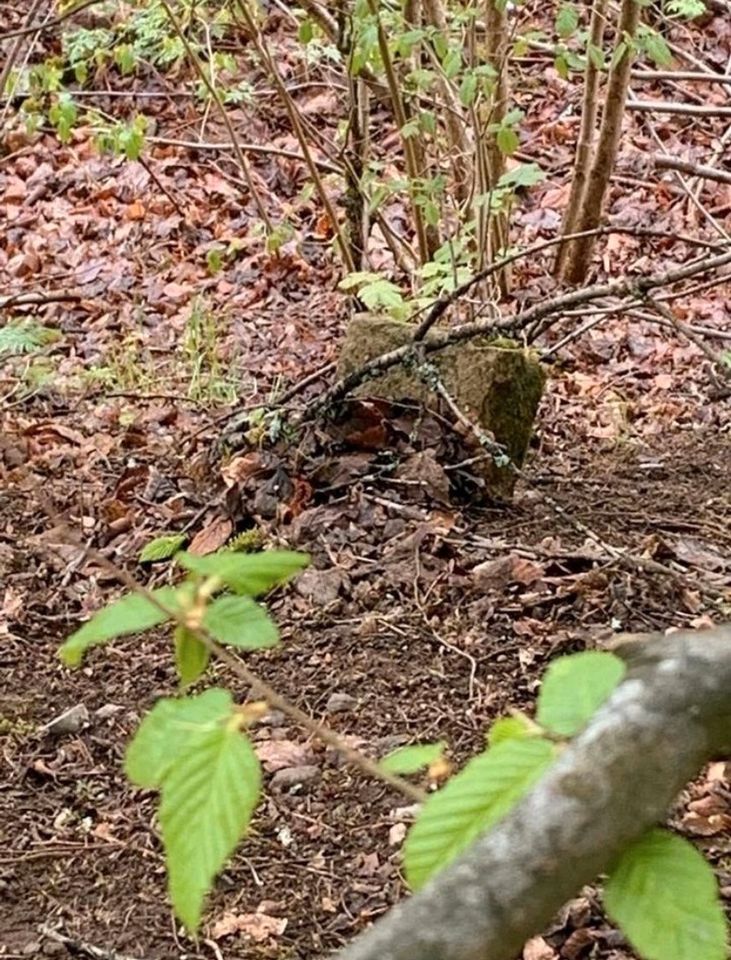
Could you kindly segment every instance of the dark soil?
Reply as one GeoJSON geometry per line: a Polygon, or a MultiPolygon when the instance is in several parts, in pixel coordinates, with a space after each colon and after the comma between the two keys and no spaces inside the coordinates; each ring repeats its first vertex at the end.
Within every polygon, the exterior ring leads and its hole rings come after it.
{"type": "MultiPolygon", "coordinates": [[[[617,546],[677,560],[687,567],[688,585],[617,569],[552,513],[535,491],[521,487],[512,506],[458,512],[405,502],[371,483],[311,509],[272,533],[283,542],[312,551],[316,569],[339,573],[335,581],[309,578],[307,591],[288,590],[271,603],[285,640],[277,651],[249,658],[252,666],[313,717],[323,718],[358,747],[377,756],[403,741],[446,738],[456,764],[478,750],[490,721],[512,706],[530,709],[539,677],[551,656],[600,644],[618,629],[645,630],[702,622],[717,615],[694,584],[729,584],[729,444],[718,428],[668,429],[661,438],[604,451],[586,442],[531,461],[543,489],[617,546]],[[469,572],[476,564],[512,553],[536,565],[536,582],[478,585],[469,572]],[[333,693],[350,695],[349,710],[328,714],[328,702],[333,693]]],[[[165,900],[164,867],[153,824],[154,798],[131,790],[120,770],[124,744],[147,706],[177,686],[164,636],[114,643],[74,673],[60,667],[55,649],[86,608],[95,606],[116,587],[76,549],[57,545],[43,506],[50,501],[81,529],[113,493],[123,467],[96,475],[96,496],[86,499],[71,481],[75,467],[70,461],[65,474],[57,469],[4,491],[5,606],[11,608],[3,649],[3,787],[0,875],[4,893],[3,944],[9,956],[63,948],[38,933],[48,923],[74,939],[138,957],[215,953],[212,940],[192,944],[176,930],[165,900]],[[53,738],[42,731],[43,724],[74,704],[84,704],[90,715],[81,732],[53,738]]],[[[398,825],[411,819],[407,802],[379,783],[369,782],[275,713],[255,728],[256,741],[284,751],[284,765],[316,767],[314,779],[290,788],[267,789],[251,834],[222,876],[210,905],[207,933],[224,914],[259,912],[288,921],[282,935],[255,946],[243,936],[225,937],[220,947],[234,955],[310,957],[343,943],[401,895],[398,825]]],[[[704,779],[692,788],[678,811],[679,827],[704,844],[719,867],[721,883],[729,884],[728,794],[718,780],[704,779]],[[694,817],[691,799],[706,814],[694,817]]],[[[570,916],[560,919],[548,941],[559,949],[579,929],[585,945],[611,957],[629,956],[603,918],[592,892],[587,890],[570,916]]],[[[139,448],[134,457],[180,490],[185,478],[185,461],[159,460],[139,448]]],[[[209,489],[196,484],[187,498],[190,513],[205,505],[209,489]]],[[[38,402],[23,414],[45,418],[38,402]]],[[[241,700],[248,693],[221,675],[241,700]]]]}

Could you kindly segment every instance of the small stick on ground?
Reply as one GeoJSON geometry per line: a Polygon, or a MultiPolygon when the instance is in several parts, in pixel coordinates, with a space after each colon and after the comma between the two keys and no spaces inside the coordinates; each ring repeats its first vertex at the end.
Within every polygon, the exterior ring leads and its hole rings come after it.
{"type": "Polygon", "coordinates": [[[67,936],[54,929],[49,924],[42,924],[39,928],[39,933],[44,937],[67,948],[73,954],[81,954],[94,960],[135,960],[137,959],[119,953],[113,949],[98,947],[85,941],[67,936]]]}
{"type": "Polygon", "coordinates": [[[79,302],[82,298],[80,294],[59,291],[45,293],[29,292],[22,292],[8,295],[4,297],[0,297],[0,309],[11,307],[15,307],[46,304],[56,302],[79,302]]]}

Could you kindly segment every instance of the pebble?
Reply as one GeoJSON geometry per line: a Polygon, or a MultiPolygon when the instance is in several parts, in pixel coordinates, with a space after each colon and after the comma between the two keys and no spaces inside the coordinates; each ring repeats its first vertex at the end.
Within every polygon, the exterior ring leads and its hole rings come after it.
{"type": "Polygon", "coordinates": [[[120,704],[108,703],[96,710],[94,714],[98,719],[103,720],[110,718],[120,711],[124,709],[120,704]]]}
{"type": "Polygon", "coordinates": [[[316,779],[320,773],[320,768],[311,764],[280,769],[273,776],[271,782],[272,789],[284,790],[304,783],[316,779]]]}
{"type": "Polygon", "coordinates": [[[335,692],[328,698],[325,709],[327,714],[334,714],[348,712],[354,709],[358,704],[357,698],[343,692],[335,692]]]}
{"type": "Polygon", "coordinates": [[[54,737],[78,733],[89,720],[89,712],[85,704],[81,703],[70,708],[49,722],[45,727],[45,732],[54,737]]]}

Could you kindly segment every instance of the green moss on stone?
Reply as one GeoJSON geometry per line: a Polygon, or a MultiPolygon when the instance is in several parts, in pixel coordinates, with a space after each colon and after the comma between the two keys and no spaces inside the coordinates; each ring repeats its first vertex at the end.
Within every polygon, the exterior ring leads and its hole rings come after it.
{"type": "MultiPolygon", "coordinates": [[[[510,340],[480,337],[450,345],[430,354],[429,358],[436,366],[447,389],[464,412],[472,417],[506,449],[512,461],[519,467],[524,462],[536,412],[547,376],[533,352],[510,340]]],[[[370,314],[361,314],[354,317],[349,325],[338,366],[338,376],[346,376],[373,358],[408,343],[413,335],[413,325],[370,314]]],[[[362,385],[354,392],[361,396],[378,396],[393,400],[416,400],[435,406],[438,399],[414,373],[401,365],[362,385]]],[[[485,461],[484,474],[491,494],[501,498],[510,498],[516,477],[511,470],[485,461]]]]}

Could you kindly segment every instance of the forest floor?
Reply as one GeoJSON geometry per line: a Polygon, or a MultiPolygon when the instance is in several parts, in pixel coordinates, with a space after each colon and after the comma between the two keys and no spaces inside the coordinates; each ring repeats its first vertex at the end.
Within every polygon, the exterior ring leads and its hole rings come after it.
{"type": "MultiPolygon", "coordinates": [[[[25,140],[9,114],[0,158],[0,272],[2,294],[44,293],[49,301],[3,313],[34,318],[59,334],[39,355],[1,359],[0,528],[0,957],[52,956],[96,947],[128,958],[313,958],[348,941],[404,894],[399,851],[414,810],[390,788],[362,776],[275,711],[252,731],[266,771],[265,793],[250,834],[217,882],[198,942],[180,932],[167,905],[163,859],[154,827],[154,796],[132,789],[121,771],[124,745],[153,700],[177,690],[169,644],[162,633],[112,643],[74,672],[61,666],[56,651],[67,634],[121,589],[113,577],[68,538],[59,520],[148,585],[167,581],[169,564],[139,565],[141,547],[160,534],[184,531],[201,550],[218,548],[230,535],[256,526],[266,543],[310,551],[312,570],[270,600],[284,643],[247,659],[279,692],[370,755],[381,756],[398,743],[444,739],[456,765],[478,750],[491,721],[511,707],[531,709],[541,673],[554,655],[599,646],[617,632],[706,626],[729,617],[731,597],[731,406],[717,392],[706,356],[671,330],[618,315],[560,351],[546,388],[526,469],[511,504],[474,503],[454,479],[445,497],[448,440],[437,416],[427,423],[438,467],[421,486],[398,481],[418,452],[409,439],[414,412],[362,405],[344,426],[312,428],[297,449],[222,451],[218,442],[226,414],[258,403],[336,358],[349,311],[315,202],[303,195],[305,168],[296,160],[264,154],[252,162],[273,213],[286,208],[298,230],[278,255],[264,253],[231,160],[218,152],[152,144],[142,164],[99,154],[83,127],[65,147],[48,131],[25,140]],[[676,578],[621,567],[576,528],[576,518],[614,547],[673,566],[676,578]],[[53,735],[48,722],[77,704],[82,707],[78,728],[53,735]],[[208,251],[234,243],[237,253],[212,275],[208,251]],[[542,494],[547,493],[567,510],[561,518],[542,494]]],[[[554,234],[564,205],[575,129],[561,115],[577,94],[546,62],[526,65],[524,148],[549,174],[515,212],[514,242],[527,244],[554,234]]],[[[648,173],[641,158],[657,150],[646,115],[628,115],[610,213],[613,221],[714,238],[672,174],[648,173]]],[[[672,824],[708,852],[725,896],[731,897],[731,797],[723,764],[715,764],[682,794],[672,824]]],[[[605,919],[595,889],[586,887],[525,950],[525,960],[633,957],[625,942],[605,919]]],[[[192,100],[166,96],[165,80],[101,79],[129,97],[97,96],[98,106],[119,118],[141,108],[133,90],[159,91],[141,106],[156,118],[158,137],[219,142],[227,136],[212,114],[203,123],[192,100]]],[[[269,25],[305,117],[335,118],[338,93],[322,70],[304,67],[278,13],[269,25]]],[[[688,257],[682,240],[653,243],[624,235],[603,243],[599,277],[663,269],[688,257]]],[[[265,77],[254,75],[255,104],[230,111],[241,139],[293,150],[294,140],[265,77]]],[[[701,160],[723,134],[722,122],[663,116],[652,121],[668,151],[701,160]]],[[[672,39],[722,72],[731,57],[731,25],[718,16],[701,27],[675,28],[672,39]]],[[[724,333],[731,331],[731,281],[689,294],[678,308],[683,320],[724,333]]],[[[512,305],[554,290],[548,255],[517,266],[512,305]]],[[[728,227],[731,187],[706,184],[699,201],[728,227]]],[[[688,92],[728,106],[731,88],[694,85],[688,92]]],[[[23,4],[0,3],[0,23],[20,23],[23,4]]],[[[678,98],[673,88],[637,82],[643,96],[678,98]]],[[[215,668],[240,701],[249,691],[215,668]]]]}

